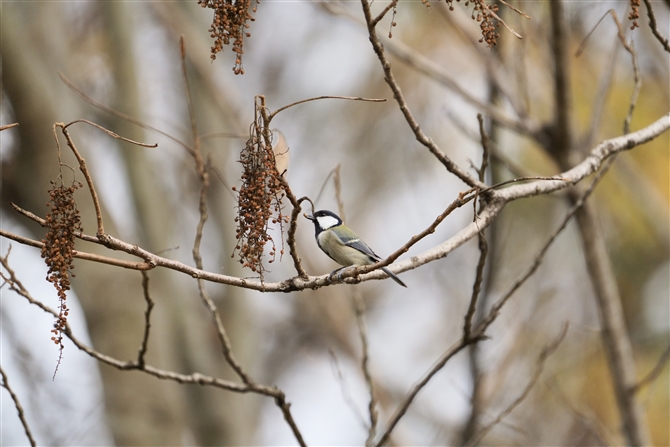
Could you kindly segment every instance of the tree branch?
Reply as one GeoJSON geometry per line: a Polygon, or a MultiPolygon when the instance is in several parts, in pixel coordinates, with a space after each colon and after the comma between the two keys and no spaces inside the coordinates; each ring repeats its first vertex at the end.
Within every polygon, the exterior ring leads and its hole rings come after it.
{"type": "Polygon", "coordinates": [[[9,393],[13,401],[18,414],[20,420],[31,446],[34,447],[37,445],[33,437],[29,426],[25,417],[24,411],[22,406],[17,396],[12,389],[9,384],[6,374],[0,365],[0,375],[2,379],[2,383],[1,386],[5,388],[9,393]]]}
{"type": "Polygon", "coordinates": [[[367,0],[361,0],[368,31],[370,41],[374,50],[378,57],[385,75],[385,80],[393,92],[395,98],[402,113],[413,132],[417,140],[429,150],[445,167],[450,172],[455,175],[468,185],[472,187],[476,186],[483,187],[481,183],[453,162],[433,141],[433,140],[424,134],[409,108],[391,69],[391,65],[387,58],[383,47],[376,33],[374,21],[369,4],[367,0]]]}
{"type": "Polygon", "coordinates": [[[554,341],[545,347],[538,358],[535,370],[528,383],[522,393],[504,410],[490,423],[481,429],[477,435],[466,444],[469,446],[474,446],[479,444],[483,437],[487,434],[508,415],[520,404],[525,400],[539,378],[544,368],[546,360],[555,352],[567,334],[568,324],[564,323],[561,331],[554,341]]]}

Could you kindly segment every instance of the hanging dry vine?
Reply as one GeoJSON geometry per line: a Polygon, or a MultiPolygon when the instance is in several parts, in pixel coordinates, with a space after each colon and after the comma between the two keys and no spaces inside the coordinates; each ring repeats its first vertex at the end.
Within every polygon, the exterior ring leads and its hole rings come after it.
{"type": "MultiPolygon", "coordinates": [[[[261,281],[266,270],[262,262],[265,246],[271,244],[269,264],[275,260],[277,249],[273,239],[269,232],[270,224],[279,224],[283,238],[283,224],[289,222],[289,216],[282,213],[282,200],[285,195],[281,174],[277,170],[272,145],[272,135],[263,116],[265,105],[264,97],[258,96],[255,105],[255,118],[250,129],[250,136],[240,155],[239,162],[243,165],[242,184],[239,191],[234,186],[233,191],[238,191],[238,215],[235,219],[238,225],[236,233],[237,243],[235,250],[239,255],[240,263],[259,274],[261,281]]],[[[282,247],[279,254],[285,253],[282,247]]]]}
{"type": "MultiPolygon", "coordinates": [[[[496,45],[500,35],[497,30],[502,25],[517,38],[522,39],[523,37],[513,29],[498,15],[499,9],[498,3],[502,4],[526,19],[530,19],[530,16],[503,0],[490,4],[483,0],[466,0],[464,4],[466,9],[472,1],[474,5],[471,18],[479,23],[482,37],[479,41],[480,43],[485,42],[490,49],[496,45]]],[[[454,11],[453,0],[445,0],[448,5],[450,10],[454,11]]],[[[455,1],[460,3],[460,0],[455,1]]]]}
{"type": "Polygon", "coordinates": [[[74,269],[73,258],[75,233],[82,233],[80,213],[74,198],[74,192],[84,184],[74,181],[67,187],[63,185],[62,174],[57,181],[51,181],[52,187],[49,191],[50,198],[46,205],[51,209],[46,215],[46,226],[48,230],[42,242],[41,257],[45,259],[48,269],[46,280],[54,285],[57,291],[59,302],[59,313],[53,328],[51,340],[59,347],[59,357],[56,372],[62,356],[63,346],[63,333],[66,327],[69,310],[66,301],[66,293],[70,288],[70,276],[76,276],[70,271],[74,269]]]}
{"type": "Polygon", "coordinates": [[[249,37],[252,35],[246,30],[251,26],[246,22],[255,20],[251,13],[255,13],[258,6],[251,7],[251,0],[198,0],[198,3],[204,8],[214,9],[214,16],[210,30],[210,35],[214,40],[214,44],[211,48],[211,60],[216,59],[216,54],[223,50],[223,45],[230,45],[232,41],[232,48],[236,55],[235,65],[233,67],[234,74],[244,74],[244,70],[242,64],[242,58],[244,42],[244,37],[249,37]]]}

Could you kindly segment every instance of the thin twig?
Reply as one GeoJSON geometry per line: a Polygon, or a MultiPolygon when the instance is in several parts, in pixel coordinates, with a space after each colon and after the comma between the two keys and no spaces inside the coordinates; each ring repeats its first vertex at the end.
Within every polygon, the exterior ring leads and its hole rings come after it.
{"type": "MultiPolygon", "coordinates": [[[[281,174],[278,178],[282,185],[283,189],[293,208],[288,233],[287,243],[289,246],[289,251],[299,278],[304,279],[310,277],[302,266],[300,257],[299,257],[295,240],[295,235],[297,228],[297,219],[301,210],[300,203],[304,200],[309,200],[305,197],[298,200],[292,191],[285,176],[281,174]]],[[[256,98],[260,99],[261,104],[259,108],[263,122],[263,137],[267,147],[272,147],[270,125],[272,119],[278,112],[294,105],[318,99],[325,98],[352,99],[348,97],[324,97],[312,98],[297,102],[281,108],[270,114],[265,104],[265,97],[260,95],[256,98]]],[[[368,101],[367,99],[359,98],[359,99],[368,101]]],[[[279,219],[281,226],[283,222],[279,219]]],[[[282,235],[282,244],[283,242],[283,233],[282,235]]]]}
{"type": "Polygon", "coordinates": [[[489,7],[488,11],[494,18],[504,25],[506,29],[516,37],[519,39],[523,39],[523,36],[518,33],[513,29],[499,16],[490,8],[489,7]]]}
{"type": "Polygon", "coordinates": [[[504,410],[491,422],[481,429],[477,435],[466,444],[469,446],[474,446],[479,444],[483,437],[487,434],[508,415],[520,404],[524,401],[539,378],[544,368],[547,358],[555,352],[567,334],[568,324],[564,323],[561,331],[554,341],[545,347],[538,358],[535,370],[528,383],[522,393],[504,410]]]}
{"type": "Polygon", "coordinates": [[[497,317],[502,307],[511,297],[537,270],[543,261],[544,257],[551,246],[560,233],[565,229],[568,223],[576,213],[584,204],[614,162],[615,157],[612,157],[606,161],[604,166],[598,173],[588,188],[584,191],[579,200],[576,201],[568,211],[559,225],[536,256],[532,264],[512,285],[508,290],[492,307],[488,315],[482,320],[478,326],[477,332],[485,331],[488,327],[497,317]]]}
{"type": "Polygon", "coordinates": [[[342,280],[348,277],[352,277],[378,269],[389,265],[393,262],[400,256],[409,250],[415,244],[430,234],[434,233],[437,227],[443,222],[445,218],[458,208],[469,202],[475,196],[465,197],[473,190],[469,190],[458,194],[458,198],[451,203],[433,222],[433,223],[421,232],[411,238],[401,247],[384,260],[369,266],[362,266],[345,270],[341,275],[342,280]]]}
{"type": "Polygon", "coordinates": [[[518,14],[525,18],[530,20],[531,18],[532,17],[512,5],[503,0],[497,0],[501,3],[511,9],[518,14]]]}
{"type": "MultiPolygon", "coordinates": [[[[489,116],[496,122],[521,134],[535,136],[542,130],[539,123],[526,117],[517,119],[510,117],[507,112],[500,107],[492,105],[480,99],[467,88],[460,85],[446,70],[431,59],[423,55],[396,38],[390,39],[380,35],[379,39],[384,48],[400,60],[456,93],[466,101],[489,116]]],[[[319,5],[331,14],[344,16],[348,19],[367,27],[366,22],[345,8],[339,7],[336,2],[323,2],[319,5]]],[[[520,109],[515,105],[519,102],[510,94],[504,79],[500,79],[504,72],[502,68],[494,72],[500,75],[496,81],[501,88],[505,89],[508,100],[515,106],[515,111],[520,109]]],[[[488,54],[482,57],[488,58],[488,54]]]]}
{"type": "MultiPolygon", "coordinates": [[[[594,445],[604,445],[609,446],[621,444],[620,442],[590,410],[586,411],[591,413],[589,415],[575,407],[566,394],[561,388],[560,381],[549,371],[550,380],[545,379],[545,383],[551,391],[555,393],[565,406],[566,406],[573,417],[576,424],[580,424],[586,432],[595,439],[594,445]]],[[[572,445],[569,439],[566,444],[572,445]]]]}
{"type": "Polygon", "coordinates": [[[410,405],[421,390],[425,387],[435,374],[441,370],[451,358],[467,346],[480,340],[480,338],[473,337],[468,340],[462,339],[447,350],[418,382],[414,384],[412,388],[403,401],[395,411],[388,423],[385,431],[374,446],[379,447],[387,442],[393,430],[400,420],[406,413],[410,405]]]}
{"type": "Polygon", "coordinates": [[[304,200],[309,201],[312,205],[312,210],[314,207],[312,200],[305,196],[297,200],[297,206],[294,206],[292,211],[287,238],[287,243],[291,257],[292,257],[294,265],[299,277],[306,279],[310,277],[301,265],[301,260],[298,255],[295,236],[297,229],[297,220],[302,209],[300,205],[304,200]]]}
{"type": "Polygon", "coordinates": [[[79,123],[85,123],[90,125],[101,130],[106,133],[113,138],[117,139],[139,146],[149,148],[154,148],[158,147],[158,143],[151,144],[138,142],[119,135],[112,131],[107,129],[100,125],[85,119],[79,119],[68,123],[62,128],[66,128],[74,124],[79,123]]]}
{"type": "Polygon", "coordinates": [[[371,26],[376,27],[376,26],[384,17],[390,10],[395,8],[398,4],[398,0],[392,0],[379,14],[377,17],[375,17],[371,23],[371,26]]]}
{"type": "Polygon", "coordinates": [[[145,325],[143,338],[139,349],[137,363],[139,369],[143,369],[145,365],[145,355],[147,351],[150,331],[151,324],[150,319],[151,313],[154,306],[154,302],[151,297],[149,291],[149,277],[147,273],[143,271],[142,274],[142,281],[143,295],[147,305],[145,312],[145,325]]]}
{"type": "Polygon", "coordinates": [[[468,309],[464,319],[463,332],[463,336],[465,340],[468,340],[471,336],[472,321],[477,307],[478,298],[481,292],[484,275],[484,270],[488,253],[488,244],[482,230],[478,235],[478,245],[480,254],[476,270],[476,274],[471,297],[468,309]]]}
{"type": "MultiPolygon", "coordinates": [[[[624,134],[630,133],[630,124],[632,120],[632,116],[642,85],[637,54],[634,48],[632,39],[629,43],[626,39],[625,30],[614,9],[609,9],[603,16],[584,40],[577,52],[576,57],[580,55],[584,48],[588,39],[595,30],[609,13],[615,23],[619,40],[626,51],[631,55],[634,74],[634,90],[632,94],[627,115],[624,122],[624,134]]],[[[608,75],[604,78],[609,81],[599,90],[602,92],[606,91],[605,85],[609,85],[614,73],[613,65],[608,69],[608,75]]],[[[595,135],[596,124],[599,120],[594,117],[590,128],[591,135],[595,135]]],[[[596,109],[597,113],[593,114],[599,117],[603,108],[602,106],[596,109]]],[[[597,96],[604,96],[604,92],[597,96]]],[[[586,140],[590,143],[591,139],[586,140]]]]}
{"type": "Polygon", "coordinates": [[[634,110],[641,90],[642,84],[637,54],[632,39],[629,44],[626,39],[622,24],[619,21],[614,12],[613,13],[613,18],[617,26],[619,39],[626,50],[631,55],[634,74],[634,90],[631,96],[628,112],[624,122],[624,129],[623,127],[624,134],[630,133],[630,124],[632,120],[632,115],[634,110]]]}
{"type": "Polygon", "coordinates": [[[338,163],[333,172],[333,180],[335,191],[335,196],[338,207],[338,211],[339,215],[344,222],[346,222],[346,215],[342,195],[341,174],[341,164],[338,163]]]}
{"type": "MultiPolygon", "coordinates": [[[[592,145],[601,129],[601,123],[606,106],[606,102],[609,94],[612,90],[611,87],[615,76],[619,53],[620,45],[614,40],[611,53],[607,59],[607,64],[600,79],[596,93],[594,97],[592,109],[590,114],[591,118],[582,145],[587,146],[592,145]]],[[[614,10],[610,8],[593,28],[594,31],[610,13],[615,22],[619,24],[614,10]]],[[[582,53],[586,46],[586,42],[593,31],[587,35],[575,56],[576,58],[582,53]]]]}
{"type": "Polygon", "coordinates": [[[385,75],[384,79],[391,89],[402,113],[413,132],[417,140],[429,150],[445,167],[450,172],[455,175],[468,185],[472,187],[483,187],[483,185],[455,163],[437,146],[433,140],[424,134],[415,118],[409,108],[399,85],[396,80],[391,68],[391,64],[386,56],[384,48],[377,36],[368,0],[361,0],[361,2],[366,22],[370,41],[383,69],[385,75]]]}
{"type": "Polygon", "coordinates": [[[583,52],[585,51],[586,45],[590,38],[607,16],[609,14],[613,13],[615,10],[611,9],[606,11],[598,21],[584,38],[580,44],[577,50],[575,51],[574,56],[576,58],[580,57],[583,52]]]}
{"type": "Polygon", "coordinates": [[[654,12],[653,11],[652,5],[650,0],[644,0],[645,5],[647,9],[647,13],[649,18],[649,25],[652,32],[655,37],[659,41],[666,52],[670,52],[670,41],[659,32],[654,12]]]}
{"type": "Polygon", "coordinates": [[[187,102],[191,127],[191,134],[193,141],[193,155],[199,168],[204,168],[200,151],[200,140],[197,129],[195,113],[190,92],[189,82],[187,73],[186,60],[186,49],[183,35],[181,35],[179,40],[180,50],[180,55],[182,74],[182,79],[184,83],[184,89],[187,102]]]}
{"type": "MultiPolygon", "coordinates": [[[[476,274],[469,306],[464,319],[463,334],[464,339],[468,340],[471,335],[472,321],[477,308],[477,302],[479,297],[484,279],[484,271],[488,254],[488,245],[483,230],[478,233],[478,247],[480,252],[480,256],[476,268],[476,274]]],[[[481,166],[478,170],[480,181],[484,183],[489,154],[488,141],[488,136],[485,132],[483,118],[481,114],[477,115],[479,125],[482,149],[483,149],[481,166]]],[[[476,207],[476,198],[473,202],[476,207]]],[[[476,220],[476,209],[474,219],[476,220]]]]}
{"type": "MultiPolygon", "coordinates": [[[[339,168],[340,164],[338,163],[335,168],[331,169],[331,170],[328,174],[323,181],[318,193],[316,197],[312,203],[312,213],[317,210],[314,207],[314,203],[318,203],[327,185],[331,178],[339,168]]],[[[338,205],[339,207],[339,202],[338,205]]],[[[344,222],[344,217],[343,220],[344,222]]]]}
{"type": "Polygon", "coordinates": [[[484,120],[482,114],[477,114],[478,123],[479,125],[480,137],[482,148],[482,160],[481,165],[478,171],[479,175],[479,179],[483,184],[485,181],[485,173],[489,163],[489,155],[490,151],[489,146],[489,137],[486,133],[484,126],[484,120]]]}
{"type": "Polygon", "coordinates": [[[15,127],[19,125],[19,123],[13,123],[11,124],[0,126],[0,131],[5,131],[3,130],[9,129],[15,127]]]}
{"type": "MultiPolygon", "coordinates": [[[[77,348],[100,362],[121,370],[137,370],[156,378],[173,381],[180,384],[195,384],[203,386],[209,386],[237,393],[253,393],[273,398],[291,429],[300,446],[306,447],[306,444],[294,420],[290,410],[290,404],[286,400],[285,394],[279,389],[275,387],[254,383],[239,383],[206,375],[196,372],[189,374],[183,374],[171,371],[159,369],[147,364],[142,365],[136,361],[122,361],[99,352],[83,343],[73,334],[70,325],[66,323],[64,333],[73,343],[77,348]]],[[[26,298],[29,303],[37,306],[54,317],[58,317],[58,312],[39,301],[34,299],[28,291],[18,279],[9,265],[7,257],[0,257],[0,264],[7,270],[9,277],[0,272],[0,277],[9,285],[11,290],[26,298]]]]}
{"type": "Polygon", "coordinates": [[[636,393],[646,386],[653,382],[660,375],[669,359],[670,359],[670,345],[661,356],[656,364],[652,370],[642,379],[631,388],[631,393],[636,393]]]}
{"type": "Polygon", "coordinates": [[[367,332],[365,321],[365,304],[359,289],[355,288],[352,292],[352,297],[362,351],[361,362],[361,367],[368,390],[369,394],[369,401],[368,405],[369,419],[368,435],[365,445],[369,447],[373,445],[374,439],[376,434],[378,419],[377,401],[375,393],[374,383],[370,372],[369,361],[369,350],[367,332]]]}
{"type": "Polygon", "coordinates": [[[1,386],[5,388],[9,393],[13,401],[18,414],[18,416],[22,424],[27,437],[32,447],[36,447],[36,443],[33,437],[29,426],[25,416],[23,408],[17,396],[9,385],[7,377],[4,371],[0,365],[0,375],[2,378],[2,382],[1,386]]]}
{"type": "Polygon", "coordinates": [[[352,397],[344,374],[341,369],[339,361],[333,349],[328,348],[328,351],[332,367],[339,383],[343,398],[346,404],[354,415],[359,419],[363,428],[368,429],[368,423],[358,407],[357,404],[352,397]]]}
{"type": "Polygon", "coordinates": [[[287,109],[297,105],[312,101],[324,99],[339,99],[359,101],[372,102],[386,102],[386,98],[365,98],[361,97],[339,96],[333,96],[327,95],[325,96],[313,97],[295,102],[282,107],[281,107],[268,115],[267,124],[279,113],[287,109]]]}
{"type": "Polygon", "coordinates": [[[60,146],[56,132],[56,127],[60,127],[68,145],[77,159],[79,167],[85,178],[92,198],[95,210],[97,222],[97,235],[100,236],[105,234],[100,203],[90,174],[86,166],[85,160],[78,151],[67,130],[67,126],[63,123],[54,123],[53,128],[53,133],[60,152],[60,146]]]}
{"type": "Polygon", "coordinates": [[[85,101],[94,106],[108,113],[121,119],[136,125],[142,128],[150,130],[159,134],[173,141],[182,147],[191,154],[193,150],[190,146],[169,134],[154,127],[144,123],[130,116],[115,110],[95,100],[76,87],[62,72],[59,72],[59,76],[65,84],[85,101]]]}

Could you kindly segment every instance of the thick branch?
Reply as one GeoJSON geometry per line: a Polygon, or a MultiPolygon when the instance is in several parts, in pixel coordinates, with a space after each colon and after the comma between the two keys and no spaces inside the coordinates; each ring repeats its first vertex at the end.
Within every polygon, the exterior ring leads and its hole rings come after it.
{"type": "MultiPolygon", "coordinates": [[[[585,160],[573,168],[556,176],[557,180],[539,180],[521,184],[515,184],[503,190],[491,190],[491,197],[475,222],[472,223],[444,242],[424,252],[402,262],[394,264],[391,269],[396,273],[414,269],[437,259],[441,259],[486,228],[508,202],[513,200],[555,192],[577,183],[600,168],[605,159],[616,153],[634,148],[655,138],[670,128],[670,113],[645,128],[627,135],[604,141],[594,148],[585,160]]],[[[104,235],[100,238],[84,234],[76,234],[76,238],[103,245],[113,250],[119,250],[143,259],[145,263],[137,263],[136,268],[129,265],[122,265],[127,268],[146,269],[156,267],[162,267],[181,272],[208,281],[255,290],[270,292],[289,292],[307,289],[314,289],[330,285],[329,275],[311,276],[305,279],[296,277],[279,282],[262,284],[258,281],[241,278],[205,271],[174,260],[161,257],[137,246],[115,238],[109,235],[104,235]]],[[[380,271],[370,271],[388,263],[383,263],[349,269],[342,277],[361,275],[358,279],[351,279],[346,282],[355,282],[386,279],[387,275],[380,271]]],[[[31,213],[23,214],[41,224],[44,220],[31,213]]],[[[402,248],[388,259],[395,259],[405,252],[402,248]]],[[[0,235],[7,237],[8,233],[3,231],[0,235]]]]}

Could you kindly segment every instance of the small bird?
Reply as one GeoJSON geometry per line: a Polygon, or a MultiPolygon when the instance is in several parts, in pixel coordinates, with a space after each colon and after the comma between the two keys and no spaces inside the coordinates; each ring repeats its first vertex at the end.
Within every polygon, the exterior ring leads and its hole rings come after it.
{"type": "MultiPolygon", "coordinates": [[[[377,254],[350,229],[342,223],[342,219],[332,212],[327,210],[321,210],[314,212],[312,216],[303,215],[314,223],[316,241],[321,250],[325,253],[332,259],[343,267],[335,270],[330,274],[332,275],[342,269],[351,266],[355,266],[370,265],[382,260],[377,254]]],[[[396,275],[385,267],[380,268],[398,284],[404,287],[407,287],[396,275]]]]}

